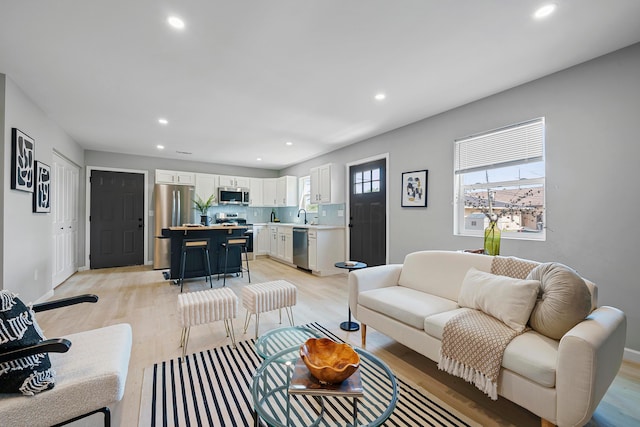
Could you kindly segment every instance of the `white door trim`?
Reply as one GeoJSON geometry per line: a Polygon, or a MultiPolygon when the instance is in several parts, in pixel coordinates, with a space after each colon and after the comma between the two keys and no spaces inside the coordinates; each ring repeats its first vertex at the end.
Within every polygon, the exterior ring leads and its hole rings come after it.
{"type": "Polygon", "coordinates": [[[351,162],[345,164],[345,197],[346,204],[345,208],[346,212],[346,229],[345,238],[346,258],[349,258],[350,250],[350,228],[348,227],[350,215],[350,190],[349,185],[350,179],[349,170],[351,166],[355,166],[377,160],[385,159],[385,196],[386,200],[385,213],[385,263],[389,264],[389,209],[390,205],[389,198],[389,153],[387,152],[351,162]]]}
{"type": "Polygon", "coordinates": [[[92,171],[101,171],[120,172],[144,174],[144,206],[143,206],[145,218],[143,232],[144,246],[144,255],[145,265],[153,263],[149,260],[148,235],[149,228],[148,224],[149,220],[148,170],[141,170],[116,168],[97,166],[86,166],[86,191],[85,234],[85,266],[80,270],[86,270],[90,269],[90,262],[89,258],[90,246],[90,223],[89,219],[91,210],[91,190],[90,179],[92,171]]]}

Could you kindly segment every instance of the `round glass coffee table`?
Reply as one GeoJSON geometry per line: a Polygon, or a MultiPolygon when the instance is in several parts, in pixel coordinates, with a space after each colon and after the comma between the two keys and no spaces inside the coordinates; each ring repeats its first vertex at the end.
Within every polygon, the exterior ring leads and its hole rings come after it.
{"type": "Polygon", "coordinates": [[[310,391],[308,394],[290,391],[292,376],[296,382],[299,374],[299,347],[293,347],[274,354],[264,360],[253,376],[251,391],[254,404],[254,425],[258,426],[261,418],[267,425],[276,427],[299,426],[316,426],[323,422],[333,426],[379,426],[387,420],[395,408],[398,400],[398,387],[394,374],[384,362],[372,354],[360,348],[354,348],[360,357],[360,366],[355,375],[360,373],[361,391],[358,397],[333,390],[310,391]]]}
{"type": "MultiPolygon", "coordinates": [[[[290,327],[285,327],[274,329],[260,336],[256,342],[255,347],[256,351],[261,358],[266,359],[275,354],[287,349],[294,347],[298,349],[308,338],[321,338],[323,335],[316,330],[299,326],[294,326],[290,327]]],[[[292,357],[296,354],[285,353],[285,357],[292,357]]],[[[282,363],[292,359],[279,360],[282,363]]]]}

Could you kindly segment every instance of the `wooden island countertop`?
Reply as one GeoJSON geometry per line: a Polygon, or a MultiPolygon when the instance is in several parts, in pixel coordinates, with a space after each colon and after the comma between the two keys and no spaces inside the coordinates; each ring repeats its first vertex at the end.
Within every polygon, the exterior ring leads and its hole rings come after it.
{"type": "Polygon", "coordinates": [[[238,229],[245,229],[249,228],[245,225],[211,225],[209,226],[176,226],[168,227],[169,230],[174,231],[196,231],[207,230],[238,229]]]}

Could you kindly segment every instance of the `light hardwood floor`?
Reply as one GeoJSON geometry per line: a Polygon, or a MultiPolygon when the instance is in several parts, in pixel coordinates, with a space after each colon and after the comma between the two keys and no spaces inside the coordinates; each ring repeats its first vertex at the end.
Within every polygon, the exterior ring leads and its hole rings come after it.
{"type": "MultiPolygon", "coordinates": [[[[125,322],[131,324],[133,331],[133,346],[124,400],[113,410],[115,426],[134,426],[138,425],[143,374],[144,369],[160,361],[176,358],[182,354],[179,344],[181,330],[177,320],[176,303],[180,288],[163,279],[161,272],[146,266],[139,266],[78,272],[57,288],[52,299],[86,293],[95,293],[101,298],[97,304],[85,304],[38,314],[38,321],[48,339],[70,333],[125,322]]],[[[473,386],[438,370],[435,363],[369,327],[367,338],[367,349],[382,358],[397,374],[422,387],[430,393],[483,426],[540,426],[538,417],[502,398],[494,403],[473,386]]],[[[360,345],[360,332],[343,332],[338,325],[347,318],[347,275],[343,274],[321,278],[265,258],[259,258],[250,263],[252,284],[281,278],[298,286],[298,303],[293,311],[296,324],[319,322],[353,345],[360,345]]],[[[589,426],[640,426],[640,364],[624,363],[616,379],[598,408],[589,426]]],[[[230,343],[225,336],[223,322],[192,327],[188,351],[191,353],[230,343]]],[[[245,336],[242,332],[245,312],[240,303],[239,314],[233,325],[238,340],[252,338],[253,322],[245,336]]],[[[277,311],[261,315],[260,332],[280,326],[277,311]]],[[[247,283],[246,274],[244,279],[227,277],[227,285],[240,296],[240,289],[247,283]]],[[[206,289],[204,280],[185,281],[185,292],[206,289]]],[[[214,279],[214,287],[223,285],[214,279]]]]}

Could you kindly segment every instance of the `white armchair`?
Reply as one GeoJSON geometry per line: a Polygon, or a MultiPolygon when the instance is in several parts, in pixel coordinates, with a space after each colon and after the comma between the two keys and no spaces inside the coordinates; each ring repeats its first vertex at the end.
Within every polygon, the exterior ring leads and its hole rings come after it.
{"type": "MultiPolygon", "coordinates": [[[[69,335],[63,338],[50,339],[36,345],[0,353],[0,362],[5,362],[40,353],[49,353],[51,364],[56,373],[56,382],[53,388],[31,396],[16,394],[0,394],[0,419],[2,425],[13,426],[43,426],[62,425],[100,412],[104,413],[104,426],[109,427],[111,420],[109,406],[121,400],[124,393],[132,342],[132,332],[129,324],[119,324],[69,335]]],[[[34,305],[33,310],[38,312],[84,302],[95,302],[99,299],[94,294],[75,297],[34,305]]]]}

